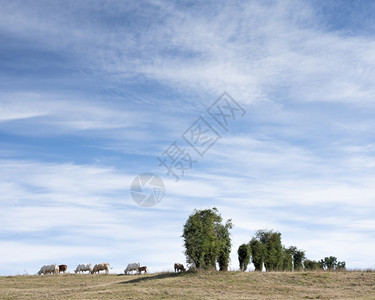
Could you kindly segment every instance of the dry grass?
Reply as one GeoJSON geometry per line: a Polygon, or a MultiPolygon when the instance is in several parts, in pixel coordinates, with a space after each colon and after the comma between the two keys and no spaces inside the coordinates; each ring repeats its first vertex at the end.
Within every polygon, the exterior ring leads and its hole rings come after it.
{"type": "Polygon", "coordinates": [[[273,272],[267,273],[249,272],[199,272],[178,274],[170,273],[164,273],[145,275],[79,275],[73,274],[41,276],[16,276],[0,277],[0,299],[41,299],[45,298],[54,299],[375,299],[375,273],[371,272],[273,272]]]}

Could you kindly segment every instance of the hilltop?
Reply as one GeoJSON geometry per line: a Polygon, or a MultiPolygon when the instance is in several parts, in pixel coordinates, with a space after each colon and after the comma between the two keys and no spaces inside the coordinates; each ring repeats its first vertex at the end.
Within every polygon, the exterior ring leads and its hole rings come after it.
{"type": "Polygon", "coordinates": [[[177,274],[171,273],[160,273],[144,275],[80,275],[74,274],[39,276],[14,276],[0,277],[0,299],[39,299],[43,298],[60,299],[287,299],[326,299],[343,298],[352,299],[375,298],[375,272],[346,271],[345,272],[213,272],[181,273],[177,274]]]}

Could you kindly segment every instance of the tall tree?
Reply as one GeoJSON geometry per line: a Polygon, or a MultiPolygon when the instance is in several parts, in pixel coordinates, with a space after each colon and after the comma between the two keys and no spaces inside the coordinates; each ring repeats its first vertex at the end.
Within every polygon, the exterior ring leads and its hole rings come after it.
{"type": "Polygon", "coordinates": [[[230,220],[228,220],[225,225],[219,224],[218,225],[216,229],[216,233],[219,241],[218,243],[219,251],[217,259],[220,271],[227,271],[228,269],[230,259],[231,245],[231,240],[230,236],[229,229],[232,229],[233,226],[230,220]]]}
{"type": "Polygon", "coordinates": [[[264,254],[264,261],[265,267],[267,271],[271,271],[282,270],[283,266],[283,249],[281,241],[281,233],[271,230],[258,230],[256,233],[256,238],[263,244],[264,254]]]}
{"type": "Polygon", "coordinates": [[[262,271],[263,267],[265,252],[264,246],[263,245],[259,240],[254,237],[255,238],[252,238],[249,244],[249,245],[251,249],[251,260],[254,265],[255,269],[255,271],[262,271]]]}
{"type": "Polygon", "coordinates": [[[238,251],[237,250],[238,255],[240,270],[245,272],[250,261],[251,254],[251,250],[249,245],[247,244],[243,244],[239,246],[238,251]]]}
{"type": "Polygon", "coordinates": [[[212,268],[216,269],[216,263],[219,263],[220,270],[227,270],[229,262],[229,255],[231,248],[231,241],[229,231],[232,227],[231,219],[224,224],[222,224],[222,218],[217,209],[212,207],[212,209],[200,210],[195,210],[193,214],[190,215],[184,226],[182,238],[184,238],[185,252],[188,263],[193,264],[198,268],[202,268],[207,269],[212,268]]]}
{"type": "Polygon", "coordinates": [[[283,245],[283,259],[282,270],[285,271],[292,271],[293,269],[293,256],[290,250],[285,248],[283,245]]]}

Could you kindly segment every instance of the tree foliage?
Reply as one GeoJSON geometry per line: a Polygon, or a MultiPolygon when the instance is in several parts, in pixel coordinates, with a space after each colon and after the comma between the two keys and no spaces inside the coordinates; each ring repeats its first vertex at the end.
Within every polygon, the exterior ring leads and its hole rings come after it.
{"type": "Polygon", "coordinates": [[[322,269],[328,270],[332,270],[339,269],[343,270],[346,268],[346,264],[343,260],[343,262],[337,260],[337,258],[333,256],[328,256],[330,257],[325,257],[324,259],[320,260],[319,265],[320,265],[322,269]]]}
{"type": "Polygon", "coordinates": [[[305,251],[297,249],[298,248],[294,246],[290,246],[289,249],[289,250],[293,257],[293,265],[294,271],[299,271],[303,270],[303,261],[304,261],[306,257],[305,255],[305,251]]]}
{"type": "Polygon", "coordinates": [[[325,257],[323,261],[323,266],[324,264],[325,269],[330,270],[335,269],[335,268],[337,265],[337,258],[333,256],[328,256],[330,257],[325,257]]]}
{"type": "Polygon", "coordinates": [[[312,260],[306,259],[304,262],[304,266],[305,270],[313,271],[316,270],[323,269],[320,265],[320,263],[314,260],[312,260]]]}
{"type": "Polygon", "coordinates": [[[281,243],[281,233],[270,230],[258,230],[255,237],[263,246],[263,250],[264,264],[267,271],[271,271],[282,270],[283,266],[283,247],[281,243]]]}
{"type": "Polygon", "coordinates": [[[231,245],[231,240],[229,231],[233,226],[230,220],[228,220],[225,225],[219,224],[218,224],[216,233],[218,238],[218,247],[219,251],[217,259],[220,271],[227,271],[228,269],[230,259],[231,245]]]}
{"type": "Polygon", "coordinates": [[[282,268],[283,271],[292,271],[293,269],[293,258],[292,254],[289,250],[284,247],[283,248],[283,252],[282,250],[283,255],[283,259],[282,268]]]}
{"type": "Polygon", "coordinates": [[[222,218],[217,209],[213,208],[214,209],[196,210],[190,215],[184,226],[182,238],[184,238],[185,252],[188,264],[194,264],[196,268],[201,268],[208,269],[212,268],[216,269],[216,263],[218,263],[220,271],[224,271],[228,269],[229,261],[229,256],[231,249],[231,242],[229,230],[233,227],[230,219],[224,224],[222,224],[222,218]]]}
{"type": "Polygon", "coordinates": [[[338,261],[337,264],[336,269],[338,269],[345,270],[346,268],[346,262],[344,261],[340,262],[342,261],[338,261]]]}
{"type": "Polygon", "coordinates": [[[251,254],[251,250],[249,244],[243,244],[239,246],[238,251],[237,250],[238,255],[240,270],[245,272],[250,261],[251,254]]]}
{"type": "Polygon", "coordinates": [[[264,252],[265,252],[263,244],[257,239],[256,238],[252,238],[249,244],[249,245],[251,249],[251,260],[255,268],[255,271],[262,271],[263,267],[264,257],[264,252]]]}

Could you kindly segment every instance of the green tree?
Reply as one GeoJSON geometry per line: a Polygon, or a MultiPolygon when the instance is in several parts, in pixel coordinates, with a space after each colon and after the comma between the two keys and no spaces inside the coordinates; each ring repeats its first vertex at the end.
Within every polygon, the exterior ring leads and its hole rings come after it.
{"type": "Polygon", "coordinates": [[[263,244],[264,254],[264,261],[265,267],[267,271],[274,271],[283,269],[283,248],[281,242],[281,233],[270,230],[258,230],[256,233],[256,238],[263,244]]]}
{"type": "Polygon", "coordinates": [[[304,266],[305,270],[308,270],[312,271],[317,270],[321,267],[320,266],[319,262],[318,262],[314,260],[312,260],[306,259],[304,262],[304,266]]]}
{"type": "Polygon", "coordinates": [[[299,271],[303,270],[303,262],[305,258],[305,251],[297,249],[295,246],[291,246],[290,245],[289,250],[293,257],[293,263],[294,271],[299,271]]]}
{"type": "Polygon", "coordinates": [[[336,269],[343,270],[347,269],[346,268],[346,264],[345,261],[339,261],[338,263],[337,261],[337,265],[336,269]]]}
{"type": "Polygon", "coordinates": [[[342,270],[346,269],[346,263],[343,261],[337,261],[337,258],[333,256],[328,256],[330,257],[325,257],[325,258],[319,261],[319,264],[322,269],[327,270],[333,270],[338,269],[342,270]]]}
{"type": "Polygon", "coordinates": [[[255,238],[252,238],[249,244],[251,251],[251,258],[253,265],[254,263],[255,271],[262,271],[263,267],[264,257],[265,250],[263,245],[260,241],[255,238]]]}
{"type": "Polygon", "coordinates": [[[249,244],[243,244],[239,246],[238,251],[237,250],[238,255],[240,270],[245,272],[250,261],[251,254],[251,250],[249,244]]]}
{"type": "Polygon", "coordinates": [[[233,226],[230,220],[228,220],[225,225],[219,224],[217,226],[216,230],[216,234],[218,238],[218,240],[219,246],[218,244],[219,251],[217,261],[219,265],[219,270],[222,271],[227,271],[228,269],[230,259],[231,245],[231,240],[230,236],[229,229],[232,229],[233,226]]]}
{"type": "Polygon", "coordinates": [[[291,252],[290,252],[288,248],[287,250],[284,246],[283,249],[283,259],[282,270],[285,271],[292,271],[293,269],[293,256],[291,252]]]}
{"type": "Polygon", "coordinates": [[[331,257],[325,257],[323,261],[323,265],[326,270],[331,270],[336,269],[337,263],[337,258],[333,256],[329,256],[331,257]]]}
{"type": "Polygon", "coordinates": [[[184,238],[185,252],[188,264],[193,264],[198,268],[202,268],[207,269],[212,268],[216,269],[216,263],[219,263],[220,270],[227,270],[229,262],[229,255],[231,248],[231,243],[229,231],[232,227],[231,219],[224,224],[222,224],[222,218],[217,209],[213,207],[212,209],[200,210],[195,210],[193,214],[190,215],[184,226],[182,238],[184,238]]]}

